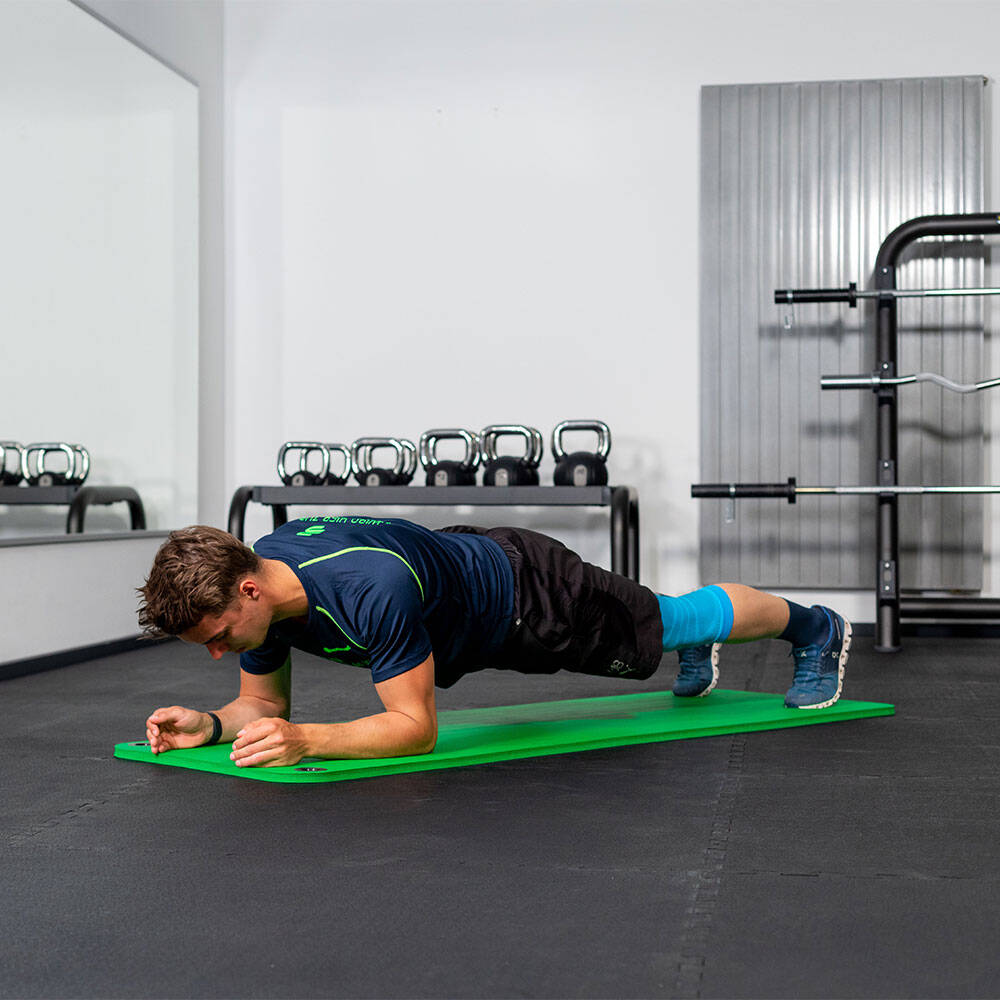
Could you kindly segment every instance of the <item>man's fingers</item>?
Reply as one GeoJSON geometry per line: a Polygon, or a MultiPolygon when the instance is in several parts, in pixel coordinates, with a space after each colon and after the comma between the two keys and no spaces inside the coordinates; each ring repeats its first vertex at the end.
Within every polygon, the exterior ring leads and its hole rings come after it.
{"type": "Polygon", "coordinates": [[[172,727],[179,721],[183,714],[184,710],[177,706],[162,708],[156,709],[146,720],[148,731],[159,732],[162,727],[172,727]]]}
{"type": "Polygon", "coordinates": [[[275,733],[279,729],[274,719],[260,719],[248,724],[238,732],[233,744],[234,749],[242,749],[262,740],[275,733]]]}
{"type": "Polygon", "coordinates": [[[182,710],[179,706],[173,706],[169,707],[161,707],[156,709],[149,717],[149,721],[156,723],[161,723],[167,721],[171,721],[177,718],[182,710]]]}
{"type": "Polygon", "coordinates": [[[257,766],[267,763],[280,763],[285,750],[283,733],[276,720],[257,720],[242,729],[233,744],[233,750],[230,757],[238,766],[257,766]]]}
{"type": "Polygon", "coordinates": [[[146,729],[147,740],[153,753],[158,753],[160,748],[160,732],[158,727],[151,720],[147,720],[146,729]]]}
{"type": "Polygon", "coordinates": [[[269,748],[235,759],[234,762],[237,767],[266,766],[268,765],[273,766],[280,763],[280,748],[269,748]]]}
{"type": "Polygon", "coordinates": [[[261,740],[231,754],[231,758],[237,766],[258,766],[269,761],[275,761],[280,755],[283,748],[265,740],[261,740]]]}
{"type": "Polygon", "coordinates": [[[252,729],[248,726],[240,730],[237,734],[233,742],[234,749],[240,749],[254,742],[257,738],[252,729]]]}
{"type": "Polygon", "coordinates": [[[280,742],[270,738],[274,735],[270,733],[265,733],[255,738],[248,735],[243,737],[238,744],[234,741],[231,759],[236,759],[249,756],[277,746],[280,742]]]}

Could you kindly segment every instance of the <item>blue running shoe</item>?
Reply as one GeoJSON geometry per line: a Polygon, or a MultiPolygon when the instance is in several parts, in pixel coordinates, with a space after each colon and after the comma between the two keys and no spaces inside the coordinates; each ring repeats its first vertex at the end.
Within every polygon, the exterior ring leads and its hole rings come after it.
{"type": "Polygon", "coordinates": [[[822,709],[833,705],[841,695],[845,667],[852,636],[852,627],[848,621],[828,608],[821,607],[830,623],[830,632],[824,643],[793,648],[792,655],[795,661],[795,670],[793,684],[786,694],[785,707],[801,709],[822,709]]]}
{"type": "Polygon", "coordinates": [[[675,696],[684,697],[704,696],[710,693],[716,685],[719,675],[718,667],[720,643],[686,648],[678,650],[680,669],[672,689],[675,696]]]}

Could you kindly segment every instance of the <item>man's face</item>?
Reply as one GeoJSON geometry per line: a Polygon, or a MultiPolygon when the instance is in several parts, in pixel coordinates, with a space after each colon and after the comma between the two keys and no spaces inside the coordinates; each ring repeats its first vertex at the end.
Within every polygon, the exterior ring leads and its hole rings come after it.
{"type": "Polygon", "coordinates": [[[271,621],[271,614],[261,597],[259,590],[253,587],[248,595],[241,586],[241,591],[235,602],[219,616],[207,615],[195,626],[180,635],[182,641],[203,645],[214,659],[219,659],[228,651],[240,653],[258,647],[264,643],[271,621]]]}

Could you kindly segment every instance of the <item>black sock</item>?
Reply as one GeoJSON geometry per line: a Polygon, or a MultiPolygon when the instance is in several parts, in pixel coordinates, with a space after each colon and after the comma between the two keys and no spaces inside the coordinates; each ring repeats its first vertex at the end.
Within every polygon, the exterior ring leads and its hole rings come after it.
{"type": "Polygon", "coordinates": [[[795,647],[802,647],[815,644],[822,644],[828,638],[830,630],[830,622],[823,608],[819,606],[806,608],[786,599],[790,614],[788,625],[779,637],[790,642],[795,647]]]}

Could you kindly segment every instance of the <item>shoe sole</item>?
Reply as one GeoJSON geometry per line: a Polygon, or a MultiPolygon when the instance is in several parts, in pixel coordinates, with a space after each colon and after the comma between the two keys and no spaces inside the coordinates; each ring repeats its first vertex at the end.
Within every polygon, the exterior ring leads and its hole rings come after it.
{"type": "Polygon", "coordinates": [[[708,686],[695,695],[679,695],[675,693],[675,697],[703,697],[707,695],[715,688],[719,678],[719,651],[721,648],[722,643],[713,643],[711,651],[710,660],[712,668],[712,679],[708,686]]]}
{"type": "Polygon", "coordinates": [[[836,692],[830,700],[814,705],[795,706],[798,710],[817,710],[827,708],[835,704],[841,695],[846,664],[853,633],[851,623],[846,619],[842,619],[844,624],[844,637],[838,664],[838,684],[836,692]]]}
{"type": "Polygon", "coordinates": [[[721,648],[721,643],[713,643],[711,653],[711,663],[713,675],[711,683],[701,692],[696,697],[703,697],[709,694],[715,688],[719,678],[719,652],[721,648]]]}

